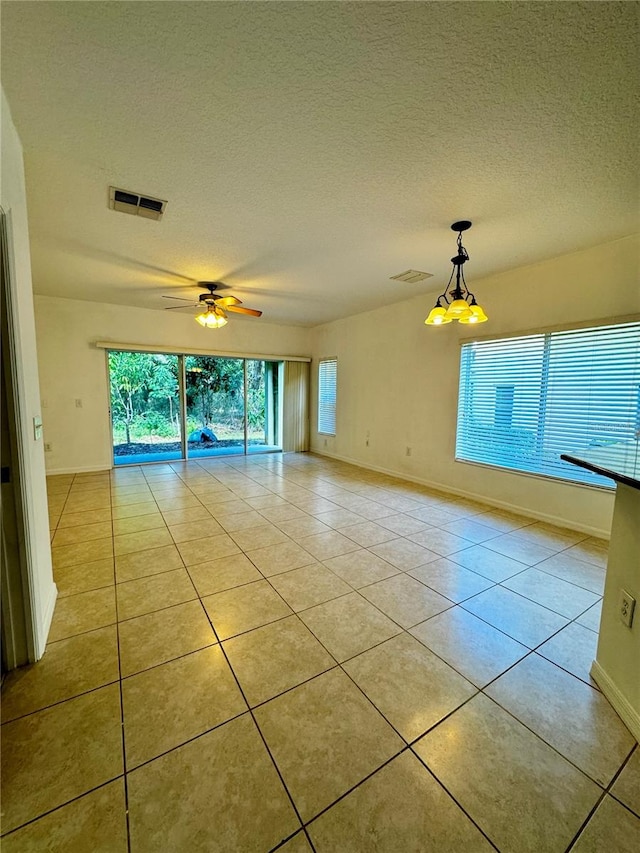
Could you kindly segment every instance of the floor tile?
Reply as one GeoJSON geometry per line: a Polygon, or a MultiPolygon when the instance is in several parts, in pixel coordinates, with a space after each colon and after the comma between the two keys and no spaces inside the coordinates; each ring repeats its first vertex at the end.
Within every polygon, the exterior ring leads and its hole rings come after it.
{"type": "Polygon", "coordinates": [[[604,590],[605,570],[599,567],[583,561],[572,558],[565,551],[539,563],[536,568],[581,587],[597,595],[602,595],[604,590]]]}
{"type": "Polygon", "coordinates": [[[602,607],[602,601],[600,601],[591,607],[576,620],[577,623],[589,629],[594,632],[598,633],[600,624],[602,607]]]}
{"type": "Polygon", "coordinates": [[[349,553],[325,560],[324,564],[353,587],[358,588],[395,575],[399,574],[400,570],[367,549],[360,549],[349,553]]]}
{"type": "Polygon", "coordinates": [[[575,618],[599,600],[598,596],[589,591],[537,569],[532,568],[502,582],[503,586],[561,615],[571,619],[575,618]]]}
{"type": "Polygon", "coordinates": [[[364,522],[363,517],[355,513],[342,508],[333,508],[331,510],[319,513],[315,513],[315,517],[321,522],[331,528],[336,529],[344,528],[359,524],[364,522]]]}
{"type": "Polygon", "coordinates": [[[270,582],[273,586],[295,612],[299,611],[352,592],[352,588],[335,574],[319,562],[308,566],[272,576],[270,582]]]}
{"type": "Polygon", "coordinates": [[[534,648],[549,638],[568,623],[565,618],[519,595],[501,587],[494,587],[473,598],[464,601],[462,607],[530,648],[534,648]]]}
{"type": "Polygon", "coordinates": [[[333,557],[357,550],[359,547],[357,543],[338,532],[333,530],[326,533],[321,533],[306,537],[300,540],[300,545],[318,560],[327,560],[333,557]]]}
{"type": "Polygon", "coordinates": [[[271,698],[334,666],[335,661],[297,617],[291,616],[223,642],[223,646],[250,705],[254,706],[271,698]]]}
{"type": "Polygon", "coordinates": [[[381,526],[374,522],[368,521],[340,528],[341,533],[354,541],[362,547],[368,547],[397,538],[395,533],[381,526]]]}
{"type": "Polygon", "coordinates": [[[608,543],[604,543],[603,540],[595,540],[603,545],[587,540],[578,543],[567,549],[566,554],[570,557],[592,564],[602,569],[606,569],[608,554],[608,543]]]}
{"type": "Polygon", "coordinates": [[[141,578],[183,567],[183,562],[175,545],[167,546],[115,557],[116,577],[118,583],[141,578]]]}
{"type": "Polygon", "coordinates": [[[224,533],[222,526],[210,516],[207,518],[203,518],[184,523],[169,525],[169,531],[175,542],[180,543],[222,534],[224,533]]]}
{"type": "Polygon", "coordinates": [[[300,832],[282,846],[283,847],[278,848],[278,853],[312,853],[312,849],[307,840],[304,832],[300,832]]]}
{"type": "Polygon", "coordinates": [[[557,550],[563,550],[587,539],[587,534],[581,533],[571,530],[553,525],[543,522],[536,522],[528,526],[520,529],[518,533],[521,537],[537,542],[542,545],[557,550]]]}
{"type": "Polygon", "coordinates": [[[424,522],[404,514],[395,514],[381,519],[376,523],[399,536],[405,536],[429,529],[429,525],[424,522]]]}
{"type": "Polygon", "coordinates": [[[90,851],[94,853],[127,853],[127,831],[124,786],[121,778],[79,798],[2,839],[2,853],[32,853],[74,851],[90,851]]]}
{"type": "Polygon", "coordinates": [[[61,597],[57,599],[48,639],[49,643],[88,631],[114,624],[116,620],[116,614],[114,584],[106,587],[73,595],[61,597]]]}
{"type": "Polygon", "coordinates": [[[460,805],[500,850],[516,853],[554,853],[565,850],[601,794],[601,789],[511,716],[483,695],[477,695],[417,743],[413,748],[460,805]]]}
{"type": "Polygon", "coordinates": [[[268,524],[264,524],[259,526],[244,530],[238,531],[234,531],[232,538],[242,550],[246,552],[263,548],[272,545],[288,541],[286,535],[274,525],[268,524]]]}
{"type": "Polygon", "coordinates": [[[433,562],[409,571],[408,574],[447,598],[457,603],[475,595],[491,587],[492,582],[472,571],[468,570],[445,558],[442,558],[433,562]]]}
{"type": "Polygon", "coordinates": [[[414,755],[408,751],[394,759],[326,812],[310,824],[309,831],[317,853],[362,853],[369,850],[378,853],[397,853],[401,851],[437,851],[441,853],[460,853],[466,851],[477,853],[488,853],[494,849],[414,755]]]}
{"type": "Polygon", "coordinates": [[[318,639],[338,661],[344,661],[401,632],[401,628],[355,592],[350,594],[301,612],[299,616],[318,639]]]}
{"type": "Polygon", "coordinates": [[[403,742],[344,673],[336,668],[255,709],[256,719],[303,820],[307,821],[402,749],[403,742]]]}
{"type": "Polygon", "coordinates": [[[161,853],[165,851],[202,851],[226,853],[250,853],[270,850],[300,826],[282,784],[251,718],[248,713],[131,772],[128,777],[130,822],[132,849],[136,853],[161,853]]]}
{"type": "Polygon", "coordinates": [[[415,639],[403,633],[348,661],[343,667],[383,715],[408,742],[413,741],[477,692],[475,687],[415,639]]]}
{"type": "Polygon", "coordinates": [[[215,628],[218,637],[222,640],[280,619],[293,613],[289,607],[267,581],[261,580],[203,598],[203,603],[215,628]]]}
{"type": "Polygon", "coordinates": [[[117,584],[118,619],[121,621],[192,600],[197,598],[197,593],[186,570],[183,568],[117,584]]]}
{"type": "Polygon", "coordinates": [[[178,605],[141,616],[120,623],[119,630],[120,653],[122,676],[124,677],[213,644],[217,640],[199,601],[194,601],[178,605]]]}
{"type": "Polygon", "coordinates": [[[113,542],[111,537],[79,543],[52,547],[52,561],[54,571],[101,559],[113,557],[113,542]]]}
{"type": "Polygon", "coordinates": [[[593,687],[598,687],[590,676],[590,668],[596,656],[598,638],[596,633],[573,621],[536,650],[539,654],[571,673],[593,687]]]}
{"type": "Polygon", "coordinates": [[[62,512],[58,524],[58,528],[64,528],[87,525],[102,522],[111,522],[111,508],[106,508],[75,513],[69,512],[62,512]]]}
{"type": "Polygon", "coordinates": [[[130,769],[163,753],[246,711],[247,707],[220,647],[212,646],[145,671],[123,680],[122,685],[127,766],[130,769]]]}
{"type": "Polygon", "coordinates": [[[169,527],[179,525],[185,523],[192,523],[198,521],[211,519],[212,517],[208,510],[204,505],[199,507],[189,507],[185,509],[166,510],[161,514],[165,524],[169,527]]]}
{"type": "Polygon", "coordinates": [[[316,562],[314,557],[296,543],[291,541],[286,541],[254,550],[247,551],[247,555],[252,562],[267,577],[316,562]]]}
{"type": "Polygon", "coordinates": [[[478,687],[483,687],[528,653],[529,649],[460,607],[454,607],[410,629],[410,633],[478,687]]]}
{"type": "Polygon", "coordinates": [[[115,506],[112,508],[113,520],[140,516],[150,514],[156,514],[159,508],[155,501],[151,500],[147,500],[142,502],[133,504],[129,504],[121,506],[115,506]]]}
{"type": "Polygon", "coordinates": [[[221,534],[176,544],[186,566],[194,565],[214,559],[240,553],[240,549],[233,540],[226,534],[221,534]]]}
{"type": "Polygon", "coordinates": [[[216,512],[216,518],[224,530],[230,533],[253,528],[266,524],[267,520],[263,515],[247,506],[243,512],[233,513],[216,512]]]}
{"type": "Polygon", "coordinates": [[[119,556],[141,551],[149,550],[171,545],[173,541],[171,536],[167,528],[163,527],[114,536],[114,545],[115,555],[119,556]]]}
{"type": "Polygon", "coordinates": [[[490,509],[485,512],[479,514],[473,517],[478,522],[494,528],[504,533],[514,531],[530,525],[534,523],[533,519],[504,510],[490,509]]]}
{"type": "Polygon", "coordinates": [[[115,681],[119,679],[117,635],[115,626],[110,626],[49,644],[43,657],[37,663],[16,669],[7,674],[2,689],[2,722],[25,715],[115,681]]]}
{"type": "Polygon", "coordinates": [[[373,604],[403,628],[408,628],[452,606],[452,602],[413,578],[405,574],[400,574],[360,589],[360,594],[373,604]]]}
{"type": "Polygon", "coordinates": [[[487,541],[483,544],[487,549],[495,551],[529,566],[533,565],[553,556],[555,550],[526,539],[518,535],[517,531],[512,533],[508,533],[487,541]]]}
{"type": "Polygon", "coordinates": [[[263,506],[259,511],[262,516],[272,523],[306,517],[307,515],[304,511],[290,503],[285,503],[277,506],[263,506]]]}
{"type": "Polygon", "coordinates": [[[435,560],[439,559],[439,555],[417,544],[406,539],[397,539],[372,547],[370,550],[377,555],[391,564],[404,571],[412,569],[435,560]]]}
{"type": "Polygon", "coordinates": [[[482,524],[472,517],[470,518],[462,518],[444,525],[442,530],[456,535],[474,544],[480,544],[501,535],[500,532],[491,527],[482,524]]]}
{"type": "Polygon", "coordinates": [[[612,795],[626,806],[631,809],[640,817],[640,747],[636,747],[634,752],[617,779],[611,789],[612,795]]]}
{"type": "Polygon", "coordinates": [[[331,533],[331,528],[328,524],[323,524],[318,518],[295,518],[290,521],[279,521],[278,526],[280,530],[296,542],[298,542],[308,536],[312,536],[318,533],[331,533]]]}
{"type": "Polygon", "coordinates": [[[595,813],[581,833],[572,849],[572,853],[600,853],[604,851],[616,851],[616,853],[636,853],[640,846],[640,819],[625,809],[610,797],[606,796],[598,807],[595,813]]]}
{"type": "Polygon", "coordinates": [[[111,520],[107,521],[87,524],[62,528],[57,531],[52,542],[53,546],[72,545],[112,536],[112,531],[111,520]]]}
{"type": "Polygon", "coordinates": [[[475,543],[455,534],[444,530],[440,528],[430,528],[430,529],[410,535],[409,539],[441,556],[445,557],[470,547],[475,543]]]}
{"type": "Polygon", "coordinates": [[[609,703],[602,694],[548,661],[534,654],[524,659],[485,690],[491,697],[595,781],[604,787],[608,785],[634,746],[634,740],[609,703]],[[536,695],[536,702],[531,701],[531,695],[536,695]]]}
{"type": "Polygon", "coordinates": [[[204,563],[189,566],[189,574],[198,593],[202,597],[206,596],[262,579],[262,575],[245,554],[240,553],[209,561],[204,563]]]}
{"type": "Polygon", "coordinates": [[[147,488],[141,488],[135,491],[121,494],[115,489],[112,499],[113,506],[121,506],[134,504],[144,502],[152,498],[151,491],[147,488]]]}
{"type": "Polygon", "coordinates": [[[489,549],[481,545],[476,545],[451,555],[451,560],[461,566],[477,573],[493,581],[498,583],[525,570],[525,565],[517,561],[489,549]]]}
{"type": "Polygon", "coordinates": [[[110,557],[105,559],[97,560],[63,568],[54,568],[53,576],[57,586],[59,596],[72,595],[78,593],[106,587],[115,583],[114,566],[114,559],[110,557]]]}
{"type": "Polygon", "coordinates": [[[165,522],[161,512],[155,512],[146,515],[142,515],[119,519],[114,519],[113,524],[113,531],[115,535],[124,535],[141,531],[165,527],[165,522]]]}
{"type": "Polygon", "coordinates": [[[118,685],[110,685],[4,725],[2,731],[2,781],[3,831],[7,832],[122,774],[123,770],[120,701],[120,694],[118,685]]]}

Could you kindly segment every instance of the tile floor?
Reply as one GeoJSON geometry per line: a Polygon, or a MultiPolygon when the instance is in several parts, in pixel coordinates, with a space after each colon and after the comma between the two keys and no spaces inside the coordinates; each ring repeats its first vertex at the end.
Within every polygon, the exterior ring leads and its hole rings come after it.
{"type": "Polygon", "coordinates": [[[47,653],[40,663],[8,675],[3,688],[2,851],[78,851],[82,853],[233,851],[355,851],[501,851],[513,853],[634,852],[640,849],[640,749],[588,675],[595,650],[607,543],[456,497],[305,453],[157,465],[49,478],[53,565],[59,592],[47,653]]]}

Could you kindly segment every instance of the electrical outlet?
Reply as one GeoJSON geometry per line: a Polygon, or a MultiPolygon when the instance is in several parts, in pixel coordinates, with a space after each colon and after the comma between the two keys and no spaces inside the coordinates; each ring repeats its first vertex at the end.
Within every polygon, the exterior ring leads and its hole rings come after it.
{"type": "Polygon", "coordinates": [[[636,601],[626,590],[620,589],[618,604],[618,610],[620,618],[623,624],[630,628],[632,627],[633,618],[636,601]]]}
{"type": "Polygon", "coordinates": [[[48,442],[45,442],[44,445],[44,451],[47,452],[51,452],[52,450],[52,444],[48,442]]]}
{"type": "Polygon", "coordinates": [[[83,399],[77,398],[75,400],[75,407],[78,408],[82,408],[83,405],[82,400],[83,399]]]}
{"type": "Polygon", "coordinates": [[[407,446],[406,449],[406,456],[409,457],[412,455],[412,448],[409,446],[407,446]]]}
{"type": "Polygon", "coordinates": [[[328,442],[326,438],[324,440],[324,447],[326,448],[328,444],[328,442]]]}

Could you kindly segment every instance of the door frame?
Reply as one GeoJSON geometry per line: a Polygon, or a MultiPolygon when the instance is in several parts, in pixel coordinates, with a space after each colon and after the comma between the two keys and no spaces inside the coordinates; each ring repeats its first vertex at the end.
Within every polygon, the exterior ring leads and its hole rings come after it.
{"type": "Polygon", "coordinates": [[[13,302],[10,256],[10,216],[0,206],[0,293],[2,372],[2,407],[6,406],[8,433],[9,460],[2,459],[3,467],[9,467],[9,481],[2,484],[0,503],[1,511],[0,552],[1,613],[2,668],[9,670],[36,660],[36,632],[30,558],[28,550],[28,515],[26,509],[24,449],[20,437],[22,433],[21,417],[17,397],[16,323],[13,302]]]}

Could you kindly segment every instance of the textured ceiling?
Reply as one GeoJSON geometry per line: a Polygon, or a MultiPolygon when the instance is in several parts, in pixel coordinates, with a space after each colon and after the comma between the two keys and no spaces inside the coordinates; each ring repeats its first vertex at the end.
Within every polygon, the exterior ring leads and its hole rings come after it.
{"type": "Polygon", "coordinates": [[[418,2],[413,3],[265,2],[3,2],[2,7],[2,80],[25,151],[34,283],[36,293],[163,309],[162,294],[190,295],[182,286],[199,279],[224,279],[248,306],[263,309],[263,321],[312,325],[439,289],[446,283],[456,242],[449,223],[464,217],[475,223],[466,236],[469,280],[615,239],[638,230],[638,3],[418,2]],[[160,223],[112,212],[106,203],[110,184],[169,200],[167,212],[160,223]],[[415,285],[389,281],[389,277],[410,268],[432,272],[436,277],[415,285]]]}

